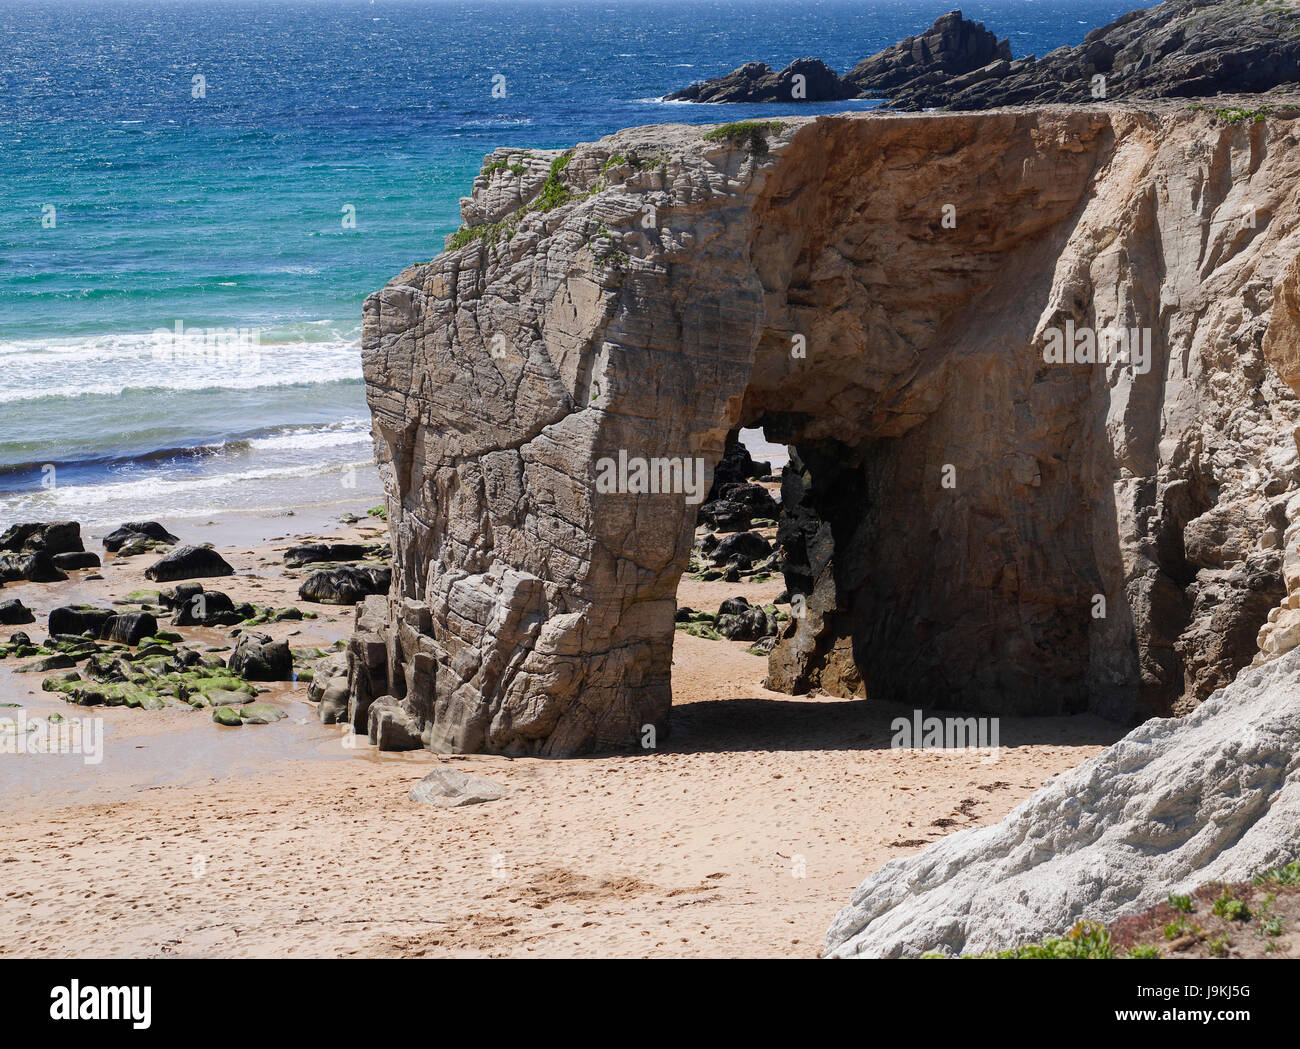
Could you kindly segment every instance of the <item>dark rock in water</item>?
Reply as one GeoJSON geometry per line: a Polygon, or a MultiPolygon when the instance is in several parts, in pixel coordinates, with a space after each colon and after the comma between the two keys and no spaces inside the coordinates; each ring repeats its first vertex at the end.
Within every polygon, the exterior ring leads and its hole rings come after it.
{"type": "Polygon", "coordinates": [[[14,524],[0,536],[0,549],[20,553],[43,552],[51,556],[61,553],[84,551],[79,523],[71,521],[14,524]]]}
{"type": "Polygon", "coordinates": [[[384,594],[389,590],[391,579],[391,569],[344,565],[335,568],[314,573],[299,587],[299,595],[302,599],[319,603],[345,605],[355,604],[368,596],[384,594]]]}
{"type": "Polygon", "coordinates": [[[219,553],[211,548],[187,545],[172,551],[145,571],[146,578],[160,582],[205,577],[227,576],[234,574],[234,570],[219,553]]]}
{"type": "MultiPolygon", "coordinates": [[[[1039,60],[1034,55],[1013,58],[1009,43],[956,10],[940,17],[929,29],[861,61],[841,78],[807,67],[808,101],[856,97],[885,97],[890,109],[984,110],[1009,105],[1067,103],[1089,104],[1118,99],[1192,98],[1231,94],[1253,94],[1300,89],[1300,42],[1293,9],[1284,4],[1215,3],[1204,0],[1169,0],[1144,10],[1135,10],[1087,34],[1078,46],[1058,48],[1039,60]]],[[[788,74],[811,60],[804,59],[777,75],[760,63],[751,63],[728,74],[667,95],[668,99],[702,102],[795,101],[788,74]]]]}
{"type": "Polygon", "coordinates": [[[81,635],[90,634],[98,638],[106,623],[117,616],[117,612],[111,608],[101,608],[85,605],[57,607],[50,612],[48,620],[48,631],[50,635],[81,635]]]}
{"type": "Polygon", "coordinates": [[[995,61],[1012,59],[1008,40],[1000,40],[981,24],[964,19],[960,10],[955,10],[938,18],[932,26],[920,35],[911,37],[862,61],[844,76],[843,80],[860,94],[875,95],[889,92],[918,79],[952,77],[979,69],[995,61]]]}
{"type": "Polygon", "coordinates": [[[308,563],[357,561],[363,558],[369,553],[370,548],[366,544],[344,543],[338,544],[310,543],[290,548],[285,554],[285,562],[287,567],[300,567],[308,563]]]}
{"type": "Polygon", "coordinates": [[[416,719],[394,696],[383,696],[373,702],[368,713],[368,740],[381,751],[402,751],[420,749],[423,745],[416,719]]]}
{"type": "Polygon", "coordinates": [[[125,522],[103,538],[104,548],[110,552],[119,552],[124,545],[134,540],[143,540],[146,545],[175,545],[180,539],[168,531],[157,521],[125,522]]]}
{"type": "Polygon", "coordinates": [[[152,615],[145,612],[119,614],[104,623],[100,631],[100,639],[127,645],[136,645],[144,638],[153,636],[158,628],[157,619],[152,615]]]}
{"type": "Polygon", "coordinates": [[[286,641],[274,641],[270,636],[249,631],[242,634],[227,663],[229,669],[249,681],[278,681],[291,679],[293,668],[292,653],[286,641]]]}
{"type": "Polygon", "coordinates": [[[440,807],[455,807],[498,800],[504,796],[504,789],[498,784],[479,776],[447,767],[439,767],[428,774],[408,793],[411,800],[440,807]]]}
{"type": "MultiPolygon", "coordinates": [[[[1017,104],[1096,103],[1100,100],[1203,97],[1235,93],[1257,93],[1300,86],[1300,36],[1296,35],[1293,9],[1245,3],[1207,3],[1203,0],[1169,0],[1144,10],[1134,11],[1088,33],[1080,45],[1059,48],[1037,60],[1033,55],[1015,59],[1001,46],[984,64],[932,68],[928,74],[908,78],[905,64],[886,70],[877,60],[897,49],[881,53],[848,73],[844,79],[867,91],[881,91],[890,97],[889,108],[977,110],[1017,104]]],[[[986,42],[977,47],[975,61],[987,54],[986,42]]]]}
{"type": "Polygon", "coordinates": [[[58,570],[65,571],[99,568],[101,563],[99,558],[95,553],[84,551],[73,551],[54,555],[52,559],[54,565],[58,570]]]}
{"type": "Polygon", "coordinates": [[[860,89],[846,83],[820,59],[800,58],[776,74],[762,62],[748,63],[721,77],[697,83],[666,96],[666,100],[706,103],[758,103],[804,101],[837,101],[857,97],[860,89]]]}
{"type": "Polygon", "coordinates": [[[42,582],[59,582],[69,578],[55,566],[52,555],[44,550],[21,554],[7,554],[0,557],[0,583],[21,581],[42,582]]]}
{"type": "Polygon", "coordinates": [[[755,532],[749,531],[729,535],[721,540],[711,556],[714,563],[720,565],[730,564],[735,558],[740,558],[751,562],[760,558],[766,558],[772,551],[771,543],[755,532]]]}
{"type": "Polygon", "coordinates": [[[676,611],[674,617],[674,621],[679,623],[684,622],[690,622],[693,616],[697,615],[697,611],[689,606],[680,606],[676,611]]]}
{"type": "Polygon", "coordinates": [[[35,616],[18,598],[4,601],[0,601],[0,625],[20,625],[35,622],[35,616]]]}
{"type": "Polygon", "coordinates": [[[16,648],[28,647],[32,646],[32,641],[29,634],[20,631],[10,635],[9,641],[9,645],[16,648]]]}

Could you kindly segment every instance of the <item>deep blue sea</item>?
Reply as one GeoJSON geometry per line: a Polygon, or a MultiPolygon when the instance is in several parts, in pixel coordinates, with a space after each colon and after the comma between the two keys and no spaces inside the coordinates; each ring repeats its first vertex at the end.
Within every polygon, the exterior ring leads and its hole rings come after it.
{"type": "MultiPolygon", "coordinates": [[[[355,498],[360,505],[378,501],[357,345],[362,299],[407,265],[437,255],[485,154],[500,145],[559,148],[631,126],[665,121],[711,123],[758,115],[837,111],[869,103],[711,107],[658,102],[667,91],[757,59],[779,69],[797,57],[818,56],[842,73],[862,58],[923,29],[953,5],[947,0],[693,0],[453,0],[297,0],[6,0],[0,10],[0,527],[14,520],[68,516],[99,525],[151,516],[178,518],[355,498]],[[506,97],[491,96],[496,74],[505,76],[506,97]]],[[[1134,6],[1129,0],[990,0],[963,5],[963,12],[1010,40],[1016,57],[1070,44],[1134,6]]]]}

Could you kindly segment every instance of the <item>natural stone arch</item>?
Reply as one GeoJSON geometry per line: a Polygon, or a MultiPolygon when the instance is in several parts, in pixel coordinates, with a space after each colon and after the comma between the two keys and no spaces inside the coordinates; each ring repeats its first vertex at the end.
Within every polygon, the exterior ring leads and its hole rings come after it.
{"type": "MultiPolygon", "coordinates": [[[[667,729],[675,588],[691,551],[696,508],[681,495],[598,492],[595,464],[621,455],[716,462],[730,430],[759,423],[823,464],[809,478],[814,497],[850,474],[866,496],[860,522],[833,519],[835,558],[817,612],[772,658],[777,681],[851,684],[855,667],[869,692],[920,704],[1019,714],[1091,709],[1121,718],[1165,709],[1188,688],[1178,646],[1194,615],[1178,588],[1184,527],[1237,494],[1217,481],[1209,508],[1197,487],[1192,417],[1238,395],[1186,380],[1188,361],[1209,354],[1197,325],[1238,333],[1256,319],[1214,316],[1203,274],[1252,244],[1200,226],[1234,191],[1221,172],[1260,167],[1258,131],[1224,132],[1199,173],[1160,166],[1168,118],[1075,109],[962,116],[791,119],[782,130],[719,143],[688,127],[635,129],[564,155],[502,151],[464,206],[470,243],[402,274],[366,303],[363,357],[396,553],[393,592],[364,609],[350,655],[351,719],[361,729],[371,700],[389,693],[435,749],[562,753],[639,743],[645,726],[667,729]],[[1152,372],[1043,364],[1043,330],[1066,322],[1150,327],[1156,337],[1152,372]],[[1161,199],[1177,179],[1198,180],[1194,193],[1161,199]],[[939,486],[943,465],[956,467],[957,488],[939,486]],[[794,334],[807,336],[807,357],[790,356],[794,334]],[[1195,291],[1198,311],[1182,313],[1178,297],[1195,291]],[[1090,615],[1094,594],[1106,597],[1107,617],[1090,615]],[[1160,225],[1167,212],[1187,228],[1160,225]]],[[[1293,412],[1295,401],[1260,361],[1244,386],[1293,412]]],[[[1260,439],[1283,441],[1286,421],[1265,421],[1260,439]]],[[[1269,522],[1244,515],[1257,540],[1269,522]]],[[[1277,565],[1244,558],[1266,576],[1277,565]]]]}

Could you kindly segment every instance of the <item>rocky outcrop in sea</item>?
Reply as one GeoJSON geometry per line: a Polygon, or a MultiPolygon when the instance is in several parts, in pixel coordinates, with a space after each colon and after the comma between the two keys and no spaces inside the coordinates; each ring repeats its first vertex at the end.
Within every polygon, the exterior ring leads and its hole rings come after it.
{"type": "Polygon", "coordinates": [[[1168,0],[1151,8],[1133,11],[1088,33],[1077,47],[1063,46],[1040,58],[1033,55],[1013,57],[1010,44],[956,10],[940,17],[930,29],[864,60],[841,77],[814,59],[802,59],[777,74],[757,62],[668,95],[667,99],[714,103],[745,102],[835,101],[855,97],[884,99],[885,109],[981,110],[1016,104],[1091,103],[1106,99],[1192,98],[1295,89],[1300,83],[1300,10],[1290,5],[1258,5],[1228,0],[1168,0]]]}

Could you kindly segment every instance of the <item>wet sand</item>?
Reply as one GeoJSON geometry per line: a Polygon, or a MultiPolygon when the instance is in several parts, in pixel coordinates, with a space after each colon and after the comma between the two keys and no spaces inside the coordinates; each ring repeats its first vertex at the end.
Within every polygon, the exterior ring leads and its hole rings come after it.
{"type": "MultiPolygon", "coordinates": [[[[784,696],[762,688],[767,663],[740,643],[703,640],[677,632],[672,733],[655,752],[550,760],[378,753],[337,726],[320,726],[302,685],[276,685],[266,697],[284,708],[290,719],[267,726],[220,727],[203,711],[76,708],[39,689],[40,675],[15,675],[12,660],[0,662],[0,701],[21,703],[30,718],[54,712],[104,718],[104,761],[88,766],[79,755],[0,755],[0,784],[6,812],[0,831],[0,956],[816,956],[832,916],[865,874],[950,832],[994,822],[1051,776],[1078,764],[1123,733],[1096,718],[1002,719],[998,760],[976,753],[890,750],[891,720],[911,710],[870,701],[784,696]],[[406,792],[440,761],[486,776],[507,788],[499,802],[445,811],[416,805],[406,792]]],[[[336,541],[382,535],[382,523],[366,520],[349,527],[286,518],[168,525],[186,541],[213,541],[239,574],[209,582],[238,600],[293,606],[304,571],[286,572],[281,558],[300,525],[336,541]]],[[[75,601],[102,602],[146,587],[150,555],[105,563],[102,581],[11,585],[0,593],[23,599],[39,617],[26,631],[40,639],[49,608],[75,601]]],[[[322,618],[258,628],[295,645],[324,647],[351,632],[351,608],[304,605],[322,618]]],[[[678,603],[709,610],[734,593],[769,600],[781,587],[778,581],[752,585],[682,581],[678,603]]],[[[180,630],[188,638],[228,644],[227,632],[180,630]]]]}

